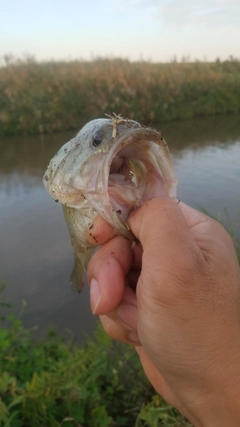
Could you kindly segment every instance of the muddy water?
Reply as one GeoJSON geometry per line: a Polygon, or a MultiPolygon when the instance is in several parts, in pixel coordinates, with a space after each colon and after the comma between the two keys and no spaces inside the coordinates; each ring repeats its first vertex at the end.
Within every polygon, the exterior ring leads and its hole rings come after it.
{"type": "MultiPolygon", "coordinates": [[[[28,301],[23,316],[24,325],[29,326],[39,325],[39,335],[43,335],[50,326],[54,326],[61,334],[68,334],[67,330],[71,330],[80,341],[86,333],[91,334],[95,327],[96,319],[90,314],[88,288],[86,287],[81,295],[74,294],[68,283],[73,261],[72,251],[61,208],[48,194],[42,184],[42,176],[50,159],[64,142],[68,141],[76,132],[42,136],[14,137],[2,137],[0,143],[0,283],[7,282],[7,288],[0,297],[13,305],[12,312],[19,313],[23,300],[28,301]]],[[[225,225],[231,222],[236,234],[240,237],[240,228],[237,224],[240,220],[240,116],[221,116],[188,121],[158,124],[153,125],[163,132],[172,152],[175,171],[178,181],[178,197],[192,206],[203,209],[214,215],[220,215],[225,225]]]]}

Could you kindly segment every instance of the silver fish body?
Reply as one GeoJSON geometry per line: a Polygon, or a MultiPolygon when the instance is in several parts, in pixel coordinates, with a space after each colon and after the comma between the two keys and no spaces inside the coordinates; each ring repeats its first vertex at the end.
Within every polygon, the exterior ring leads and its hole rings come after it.
{"type": "Polygon", "coordinates": [[[169,150],[163,136],[156,130],[142,126],[137,122],[116,116],[111,118],[97,119],[91,121],[84,126],[74,138],[64,145],[52,159],[44,175],[43,182],[52,197],[62,203],[75,255],[75,264],[71,278],[73,285],[79,292],[83,287],[85,267],[95,247],[87,241],[87,233],[98,213],[120,234],[132,240],[133,236],[125,224],[131,211],[153,197],[176,197],[176,181],[174,177],[169,150]]]}

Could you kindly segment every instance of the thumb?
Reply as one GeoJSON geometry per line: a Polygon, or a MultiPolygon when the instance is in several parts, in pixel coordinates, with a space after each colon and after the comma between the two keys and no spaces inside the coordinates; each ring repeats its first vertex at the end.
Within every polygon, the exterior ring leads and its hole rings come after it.
{"type": "Polygon", "coordinates": [[[196,242],[189,226],[181,210],[175,200],[162,198],[154,198],[147,202],[129,217],[128,224],[132,232],[140,242],[143,248],[141,282],[144,282],[148,292],[155,293],[151,296],[157,297],[156,292],[162,293],[163,289],[168,285],[170,281],[174,283],[179,282],[183,284],[187,282],[185,275],[189,278],[191,271],[196,274],[196,267],[200,269],[204,260],[203,255],[196,242]]]}

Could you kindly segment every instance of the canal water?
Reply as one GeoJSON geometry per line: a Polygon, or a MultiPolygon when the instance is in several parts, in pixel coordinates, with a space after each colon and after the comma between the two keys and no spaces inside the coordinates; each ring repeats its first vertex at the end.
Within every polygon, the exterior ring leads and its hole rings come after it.
{"type": "MultiPolygon", "coordinates": [[[[0,299],[13,304],[9,312],[17,314],[21,312],[23,301],[27,302],[22,317],[25,327],[38,326],[38,335],[43,336],[52,325],[62,335],[67,336],[73,334],[80,342],[87,333],[91,335],[95,328],[96,319],[91,313],[89,307],[89,290],[86,286],[82,294],[76,294],[69,285],[69,277],[73,263],[73,254],[61,207],[49,196],[42,183],[42,176],[51,158],[62,145],[75,135],[75,131],[49,135],[11,137],[1,137],[0,144],[0,282],[8,284],[0,299]]],[[[237,237],[240,237],[240,116],[218,116],[170,123],[154,124],[155,128],[161,130],[171,150],[175,172],[178,182],[178,198],[192,206],[205,211],[221,219],[225,226],[232,229],[237,237]]]]}

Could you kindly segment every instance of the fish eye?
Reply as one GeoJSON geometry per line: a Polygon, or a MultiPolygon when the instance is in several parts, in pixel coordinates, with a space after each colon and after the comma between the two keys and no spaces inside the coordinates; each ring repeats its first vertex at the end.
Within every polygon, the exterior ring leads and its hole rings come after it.
{"type": "Polygon", "coordinates": [[[93,140],[93,145],[94,147],[98,147],[101,143],[102,141],[102,137],[96,132],[95,132],[92,138],[93,140]]]}

